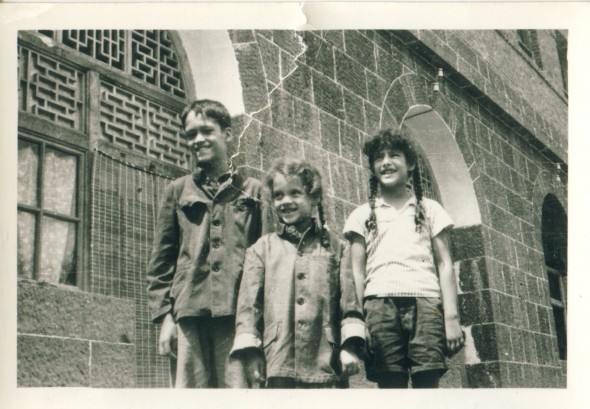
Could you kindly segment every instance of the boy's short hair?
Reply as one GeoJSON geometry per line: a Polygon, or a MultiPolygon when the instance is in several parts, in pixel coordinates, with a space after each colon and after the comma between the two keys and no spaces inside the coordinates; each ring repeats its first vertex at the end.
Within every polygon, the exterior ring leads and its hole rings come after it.
{"type": "Polygon", "coordinates": [[[186,119],[189,113],[193,112],[197,115],[201,114],[205,117],[215,120],[220,126],[221,130],[225,130],[226,128],[231,127],[231,117],[226,107],[221,103],[217,101],[205,99],[200,100],[195,100],[184,108],[180,117],[183,130],[186,125],[186,119]]]}

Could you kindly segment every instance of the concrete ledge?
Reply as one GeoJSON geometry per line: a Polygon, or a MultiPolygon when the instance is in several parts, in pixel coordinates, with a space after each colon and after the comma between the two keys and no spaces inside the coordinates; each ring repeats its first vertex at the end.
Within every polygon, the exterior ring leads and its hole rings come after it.
{"type": "Polygon", "coordinates": [[[102,388],[130,388],[135,386],[135,375],[134,371],[135,351],[135,347],[131,345],[101,343],[91,342],[91,355],[90,386],[102,388]]]}
{"type": "Polygon", "coordinates": [[[89,386],[89,364],[90,342],[70,339],[29,336],[18,335],[17,340],[17,386],[22,387],[37,387],[64,386],[73,387],[80,386],[85,387],[89,386]]]}
{"type": "Polygon", "coordinates": [[[48,335],[69,338],[119,343],[133,343],[135,338],[135,301],[86,293],[74,287],[27,280],[18,280],[18,302],[17,333],[22,334],[48,335]]]}

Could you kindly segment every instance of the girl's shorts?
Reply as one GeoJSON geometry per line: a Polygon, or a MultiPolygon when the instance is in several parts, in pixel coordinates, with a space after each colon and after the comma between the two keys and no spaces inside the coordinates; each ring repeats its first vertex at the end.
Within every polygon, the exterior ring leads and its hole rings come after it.
{"type": "Polygon", "coordinates": [[[380,298],[370,297],[364,300],[364,308],[366,320],[370,335],[370,352],[366,362],[367,379],[377,381],[380,376],[389,373],[414,373],[422,371],[437,370],[442,374],[447,370],[445,359],[446,343],[442,305],[441,299],[436,297],[388,297],[380,298]]]}

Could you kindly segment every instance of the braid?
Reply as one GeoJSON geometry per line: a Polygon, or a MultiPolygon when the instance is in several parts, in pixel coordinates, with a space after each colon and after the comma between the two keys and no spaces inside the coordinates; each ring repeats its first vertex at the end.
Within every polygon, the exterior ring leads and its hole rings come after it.
{"type": "Polygon", "coordinates": [[[420,232],[424,224],[426,218],[425,215],[425,211],[422,200],[423,198],[423,190],[422,181],[420,175],[420,170],[417,162],[415,168],[412,172],[412,176],[414,193],[416,198],[416,208],[415,217],[416,231],[420,232]]]}
{"type": "Polygon", "coordinates": [[[377,196],[378,190],[378,185],[379,187],[378,181],[375,175],[371,175],[369,179],[369,193],[370,215],[365,224],[368,231],[377,231],[377,226],[375,210],[375,200],[377,196]]]}
{"type": "Polygon", "coordinates": [[[320,201],[318,203],[317,207],[319,219],[321,227],[321,243],[325,248],[329,248],[329,243],[330,245],[328,233],[326,226],[325,215],[321,198],[320,197],[320,201]]]}

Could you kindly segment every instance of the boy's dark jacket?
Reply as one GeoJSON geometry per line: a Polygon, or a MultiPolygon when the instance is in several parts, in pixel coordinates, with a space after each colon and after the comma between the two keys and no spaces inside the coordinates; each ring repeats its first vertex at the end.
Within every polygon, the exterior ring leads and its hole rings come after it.
{"type": "Polygon", "coordinates": [[[210,315],[215,316],[234,315],[245,251],[268,229],[268,206],[263,202],[262,185],[258,180],[234,173],[220,185],[216,195],[211,198],[198,185],[204,183],[204,175],[198,169],[195,173],[176,179],[166,187],[159,211],[152,253],[148,268],[148,301],[154,322],[159,323],[167,313],[172,311],[176,318],[210,315]]]}
{"type": "Polygon", "coordinates": [[[284,226],[277,231],[264,236],[247,251],[236,316],[236,337],[231,354],[249,348],[259,348],[266,355],[266,377],[289,377],[301,382],[324,383],[339,381],[339,351],[342,344],[349,341],[364,342],[365,329],[361,307],[357,297],[352,273],[349,244],[330,235],[329,248],[321,246],[319,229],[311,229],[306,232],[298,245],[285,239],[284,226]]]}

